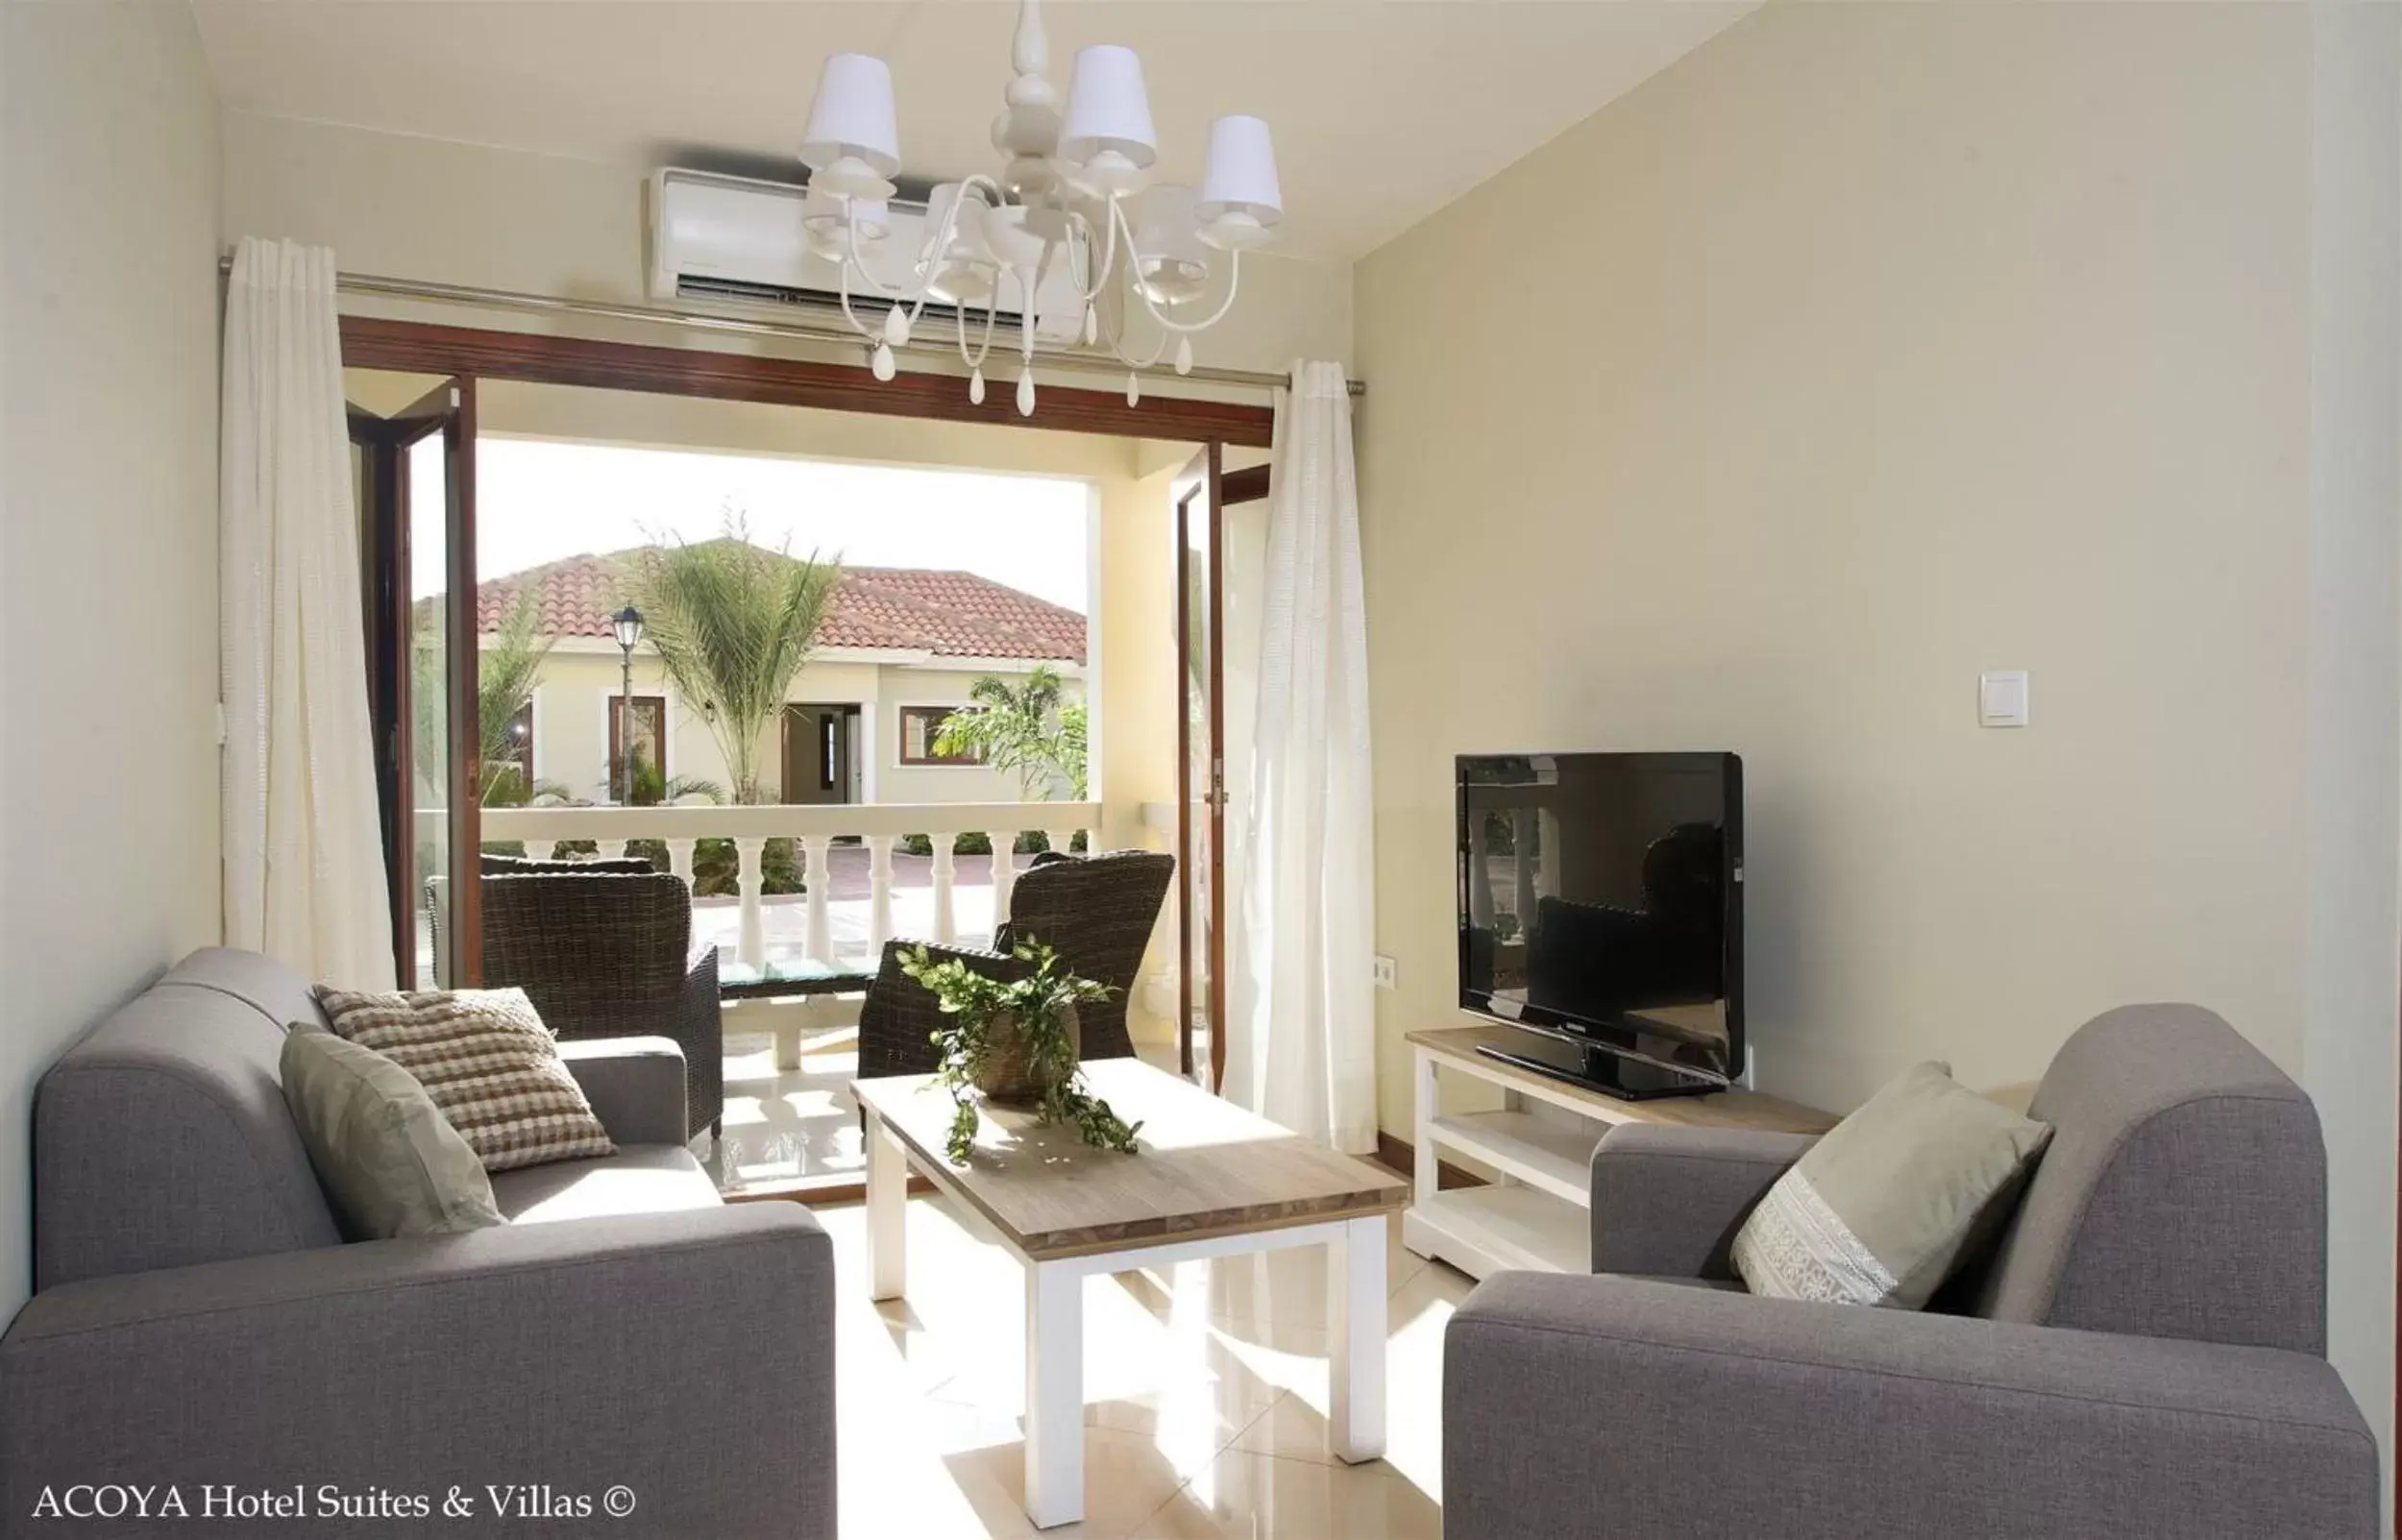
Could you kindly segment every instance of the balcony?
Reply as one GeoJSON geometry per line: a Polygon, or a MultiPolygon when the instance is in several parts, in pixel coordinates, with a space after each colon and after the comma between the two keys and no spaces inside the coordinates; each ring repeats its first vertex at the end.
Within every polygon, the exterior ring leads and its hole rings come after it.
{"type": "MultiPolygon", "coordinates": [[[[694,942],[720,948],[721,958],[754,965],[810,958],[872,973],[886,940],[988,942],[1017,877],[1035,857],[954,853],[960,836],[985,835],[995,851],[1007,851],[1020,831],[1040,830],[1055,849],[1066,849],[1080,832],[1096,841],[1103,806],[1088,801],[1006,803],[487,808],[480,828],[486,844],[522,843],[530,857],[551,857],[562,843],[591,843],[601,856],[623,856],[633,842],[656,842],[666,848],[670,868],[690,882],[700,841],[730,840],[736,853],[739,894],[694,900],[694,942]],[[776,839],[793,841],[804,891],[797,895],[765,893],[767,845],[776,839]],[[910,835],[927,839],[932,853],[915,856],[900,847],[910,835]]],[[[864,1173],[856,1115],[848,1098],[859,995],[724,1002],[726,1100],[723,1147],[713,1153],[717,1174],[729,1196],[777,1196],[847,1186],[864,1173]]],[[[1156,943],[1146,963],[1146,981],[1170,962],[1156,943]]]]}
{"type": "Polygon", "coordinates": [[[529,856],[548,857],[564,842],[594,842],[603,856],[623,855],[631,841],[663,843],[673,870],[690,882],[699,841],[731,840],[738,855],[739,897],[696,899],[695,937],[753,966],[776,957],[871,963],[890,938],[989,939],[1023,862],[953,854],[958,836],[980,833],[1005,850],[1022,830],[1042,830],[1055,848],[1065,849],[1077,833],[1098,829],[1102,810],[1098,802],[490,808],[482,811],[482,838],[488,843],[523,842],[529,856]],[[771,840],[793,840],[801,858],[804,893],[770,898],[764,892],[764,854],[771,840]],[[915,858],[895,851],[907,836],[926,836],[933,854],[915,858]]]}

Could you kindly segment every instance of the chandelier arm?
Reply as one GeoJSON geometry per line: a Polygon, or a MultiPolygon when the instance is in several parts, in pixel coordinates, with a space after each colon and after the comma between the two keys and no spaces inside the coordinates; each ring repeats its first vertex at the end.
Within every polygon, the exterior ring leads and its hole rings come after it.
{"type": "MultiPolygon", "coordinates": [[[[1156,322],[1168,331],[1184,334],[1197,333],[1212,328],[1229,313],[1238,291],[1240,251],[1230,251],[1230,281],[1228,292],[1215,311],[1205,320],[1189,323],[1176,321],[1167,316],[1137,281],[1130,285],[1156,322]]],[[[1130,229],[1127,237],[1131,247],[1133,236],[1130,229]]],[[[1124,216],[1120,210],[1117,217],[1122,220],[1124,216]]]]}
{"type": "Polygon", "coordinates": [[[948,249],[956,229],[961,210],[969,188],[990,188],[993,204],[996,206],[1005,202],[1005,196],[997,181],[982,172],[962,179],[958,184],[959,190],[948,207],[943,227],[929,250],[934,255],[927,257],[928,271],[923,278],[908,322],[914,328],[921,315],[931,288],[934,265],[948,249]]]}
{"type": "Polygon", "coordinates": [[[856,316],[852,307],[849,280],[850,264],[845,261],[838,261],[838,292],[844,316],[862,337],[870,337],[874,335],[856,316]]]}
{"type": "MultiPolygon", "coordinates": [[[[1107,287],[1114,273],[1117,248],[1117,228],[1119,221],[1116,212],[1120,195],[1113,193],[1108,196],[1109,215],[1102,220],[1106,231],[1104,256],[1097,275],[1089,288],[1077,280],[1080,296],[1086,306],[1094,305],[1107,287]]],[[[1086,227],[1088,250],[1091,222],[1079,213],[1073,216],[1086,227]]],[[[1130,264],[1138,260],[1130,233],[1127,248],[1130,264]]]]}
{"type": "MultiPolygon", "coordinates": [[[[1129,302],[1118,306],[1115,315],[1104,315],[1103,339],[1112,357],[1133,371],[1155,367],[1166,352],[1168,333],[1163,329],[1148,359],[1138,359],[1127,344],[1129,302]]],[[[1128,287],[1140,284],[1139,268],[1129,267],[1128,287]]]]}
{"type": "Polygon", "coordinates": [[[1051,249],[1046,247],[1043,255],[1033,267],[1021,272],[1020,354],[1025,366],[1030,369],[1034,358],[1037,298],[1042,279],[1048,266],[1051,249]]]}
{"type": "MultiPolygon", "coordinates": [[[[921,316],[931,283],[931,270],[921,278],[912,302],[906,290],[886,287],[868,268],[861,254],[856,224],[849,218],[846,199],[845,232],[847,243],[847,260],[839,261],[846,286],[850,271],[854,268],[871,293],[898,305],[910,305],[909,323],[913,327],[921,316]]],[[[961,204],[969,186],[991,187],[995,203],[1003,201],[998,183],[992,178],[980,173],[961,180],[959,196],[953,199],[932,250],[937,255],[946,252],[956,228],[961,204]]],[[[851,324],[865,334],[866,329],[851,315],[851,324]]],[[[849,316],[847,300],[844,308],[849,316]]]]}
{"type": "Polygon", "coordinates": [[[967,342],[967,318],[969,306],[954,306],[955,337],[961,357],[973,370],[980,370],[990,354],[997,310],[997,281],[994,292],[989,303],[982,335],[978,348],[971,356],[967,342]]]}
{"type": "Polygon", "coordinates": [[[1166,351],[1169,333],[1163,330],[1148,358],[1139,360],[1126,345],[1127,327],[1125,307],[1121,306],[1117,315],[1104,330],[1111,355],[1130,369],[1141,370],[1156,367],[1166,351]]]}
{"type": "Polygon", "coordinates": [[[868,270],[861,256],[856,226],[846,214],[844,224],[848,248],[841,263],[844,270],[846,285],[850,272],[855,269],[867,287],[874,296],[896,302],[902,301],[904,297],[899,291],[888,288],[868,270]]]}

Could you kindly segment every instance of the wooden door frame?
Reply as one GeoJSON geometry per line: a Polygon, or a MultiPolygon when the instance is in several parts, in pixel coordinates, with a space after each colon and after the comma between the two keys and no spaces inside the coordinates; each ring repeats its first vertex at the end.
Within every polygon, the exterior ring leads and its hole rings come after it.
{"type": "Polygon", "coordinates": [[[413,886],[414,846],[409,828],[405,744],[411,707],[406,620],[409,546],[405,510],[407,494],[406,449],[432,429],[424,425],[378,416],[352,405],[348,411],[349,439],[361,451],[363,477],[361,599],[367,628],[366,646],[371,722],[383,721],[387,728],[373,749],[379,792],[379,824],[384,846],[396,977],[404,988],[416,976],[414,908],[408,897],[413,886]]]}
{"type": "Polygon", "coordinates": [[[1121,393],[1044,384],[1031,417],[1019,416],[1008,391],[993,391],[981,405],[968,401],[965,381],[951,375],[903,372],[891,381],[876,382],[864,366],[347,315],[341,317],[342,361],[346,367],[593,387],[1006,427],[1259,448],[1272,443],[1272,408],[1147,393],[1131,406],[1121,393]]]}
{"type": "MultiPolygon", "coordinates": [[[[963,380],[945,374],[905,372],[891,381],[875,381],[863,365],[350,315],[339,319],[344,367],[437,375],[464,385],[465,436],[473,443],[476,379],[486,379],[745,402],[928,420],[1196,443],[1221,459],[1225,447],[1268,448],[1273,442],[1274,412],[1270,407],[1150,394],[1132,406],[1120,393],[1045,384],[1031,417],[1018,415],[1007,392],[993,392],[982,405],[969,402],[963,380]]],[[[477,657],[473,567],[474,488],[453,508],[453,560],[470,568],[469,581],[451,583],[452,700],[454,738],[462,712],[473,720],[477,657]]],[[[479,883],[454,884],[451,914],[464,977],[480,981],[479,883]]],[[[479,811],[471,801],[454,812],[453,848],[478,850],[479,811]],[[463,821],[472,843],[460,844],[458,823],[463,821]]],[[[1223,1076],[1223,1006],[1213,1041],[1213,1084],[1223,1076]]],[[[1213,894],[1223,893],[1222,815],[1213,894]]],[[[1223,967],[1213,970],[1213,988],[1223,992],[1223,967]]],[[[476,729],[470,724],[465,742],[473,758],[476,729]]],[[[1213,562],[1213,588],[1221,581],[1218,563],[1213,562]]],[[[1183,680],[1176,681],[1181,720],[1183,680]]]]}
{"type": "Polygon", "coordinates": [[[443,430],[448,463],[446,526],[446,630],[449,729],[453,760],[449,825],[452,862],[450,960],[453,976],[448,988],[470,988],[481,985],[480,845],[481,748],[478,592],[476,577],[476,496],[473,451],[477,435],[477,390],[474,377],[456,374],[442,388],[457,393],[443,430]]]}
{"type": "MultiPolygon", "coordinates": [[[[473,547],[475,494],[471,465],[475,428],[474,379],[453,376],[402,410],[381,417],[354,405],[347,410],[349,438],[364,452],[368,500],[362,522],[362,597],[370,632],[367,643],[371,720],[380,714],[390,725],[385,741],[375,746],[397,981],[406,989],[415,982],[415,843],[413,785],[411,611],[410,449],[438,433],[444,440],[446,497],[445,668],[449,678],[468,681],[464,692],[453,689],[445,704],[453,759],[444,769],[449,803],[447,834],[455,867],[459,852],[479,850],[481,776],[477,599],[468,556],[473,547]]],[[[450,959],[455,984],[480,980],[480,884],[453,874],[450,898],[450,959]]]]}

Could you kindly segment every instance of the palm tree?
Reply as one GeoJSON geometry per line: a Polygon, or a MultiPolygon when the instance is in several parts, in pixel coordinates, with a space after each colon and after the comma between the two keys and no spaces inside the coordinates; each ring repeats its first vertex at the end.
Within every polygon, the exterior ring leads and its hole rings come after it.
{"type": "Polygon", "coordinates": [[[1047,664],[1034,667],[1019,687],[993,674],[979,677],[970,687],[969,697],[983,709],[954,712],[943,721],[932,747],[939,756],[975,756],[995,769],[1017,772],[1026,793],[1047,800],[1062,782],[1072,788],[1073,800],[1083,801],[1088,794],[1087,769],[1088,712],[1083,702],[1063,703],[1064,687],[1059,672],[1047,664]]]}
{"type": "Polygon", "coordinates": [[[807,663],[842,576],[839,559],[797,558],[751,544],[743,520],[729,517],[724,537],[696,545],[680,543],[639,557],[626,574],[627,599],[644,613],[647,637],[684,699],[699,702],[727,767],[735,801],[748,804],[760,801],[758,765],[769,725],[779,720],[791,684],[807,663]]]}
{"type": "MultiPolygon", "coordinates": [[[[516,805],[564,791],[549,781],[526,787],[519,767],[521,756],[511,729],[518,714],[533,697],[554,640],[541,633],[539,614],[531,589],[522,589],[494,642],[479,650],[478,669],[478,710],[481,799],[487,805],[516,805]]],[[[411,695],[420,773],[430,768],[438,774],[445,755],[428,751],[448,741],[447,662],[441,626],[421,624],[416,636],[411,695]]]]}

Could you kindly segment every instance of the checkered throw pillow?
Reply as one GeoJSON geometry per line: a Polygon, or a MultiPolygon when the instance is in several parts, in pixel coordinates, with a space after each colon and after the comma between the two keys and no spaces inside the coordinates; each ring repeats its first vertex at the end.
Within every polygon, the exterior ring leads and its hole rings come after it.
{"type": "Polygon", "coordinates": [[[612,1156],[617,1149],[558,1054],[555,1040],[521,989],[355,993],[320,986],[314,991],[336,1035],[391,1059],[415,1077],[490,1173],[553,1161],[612,1156]]]}

